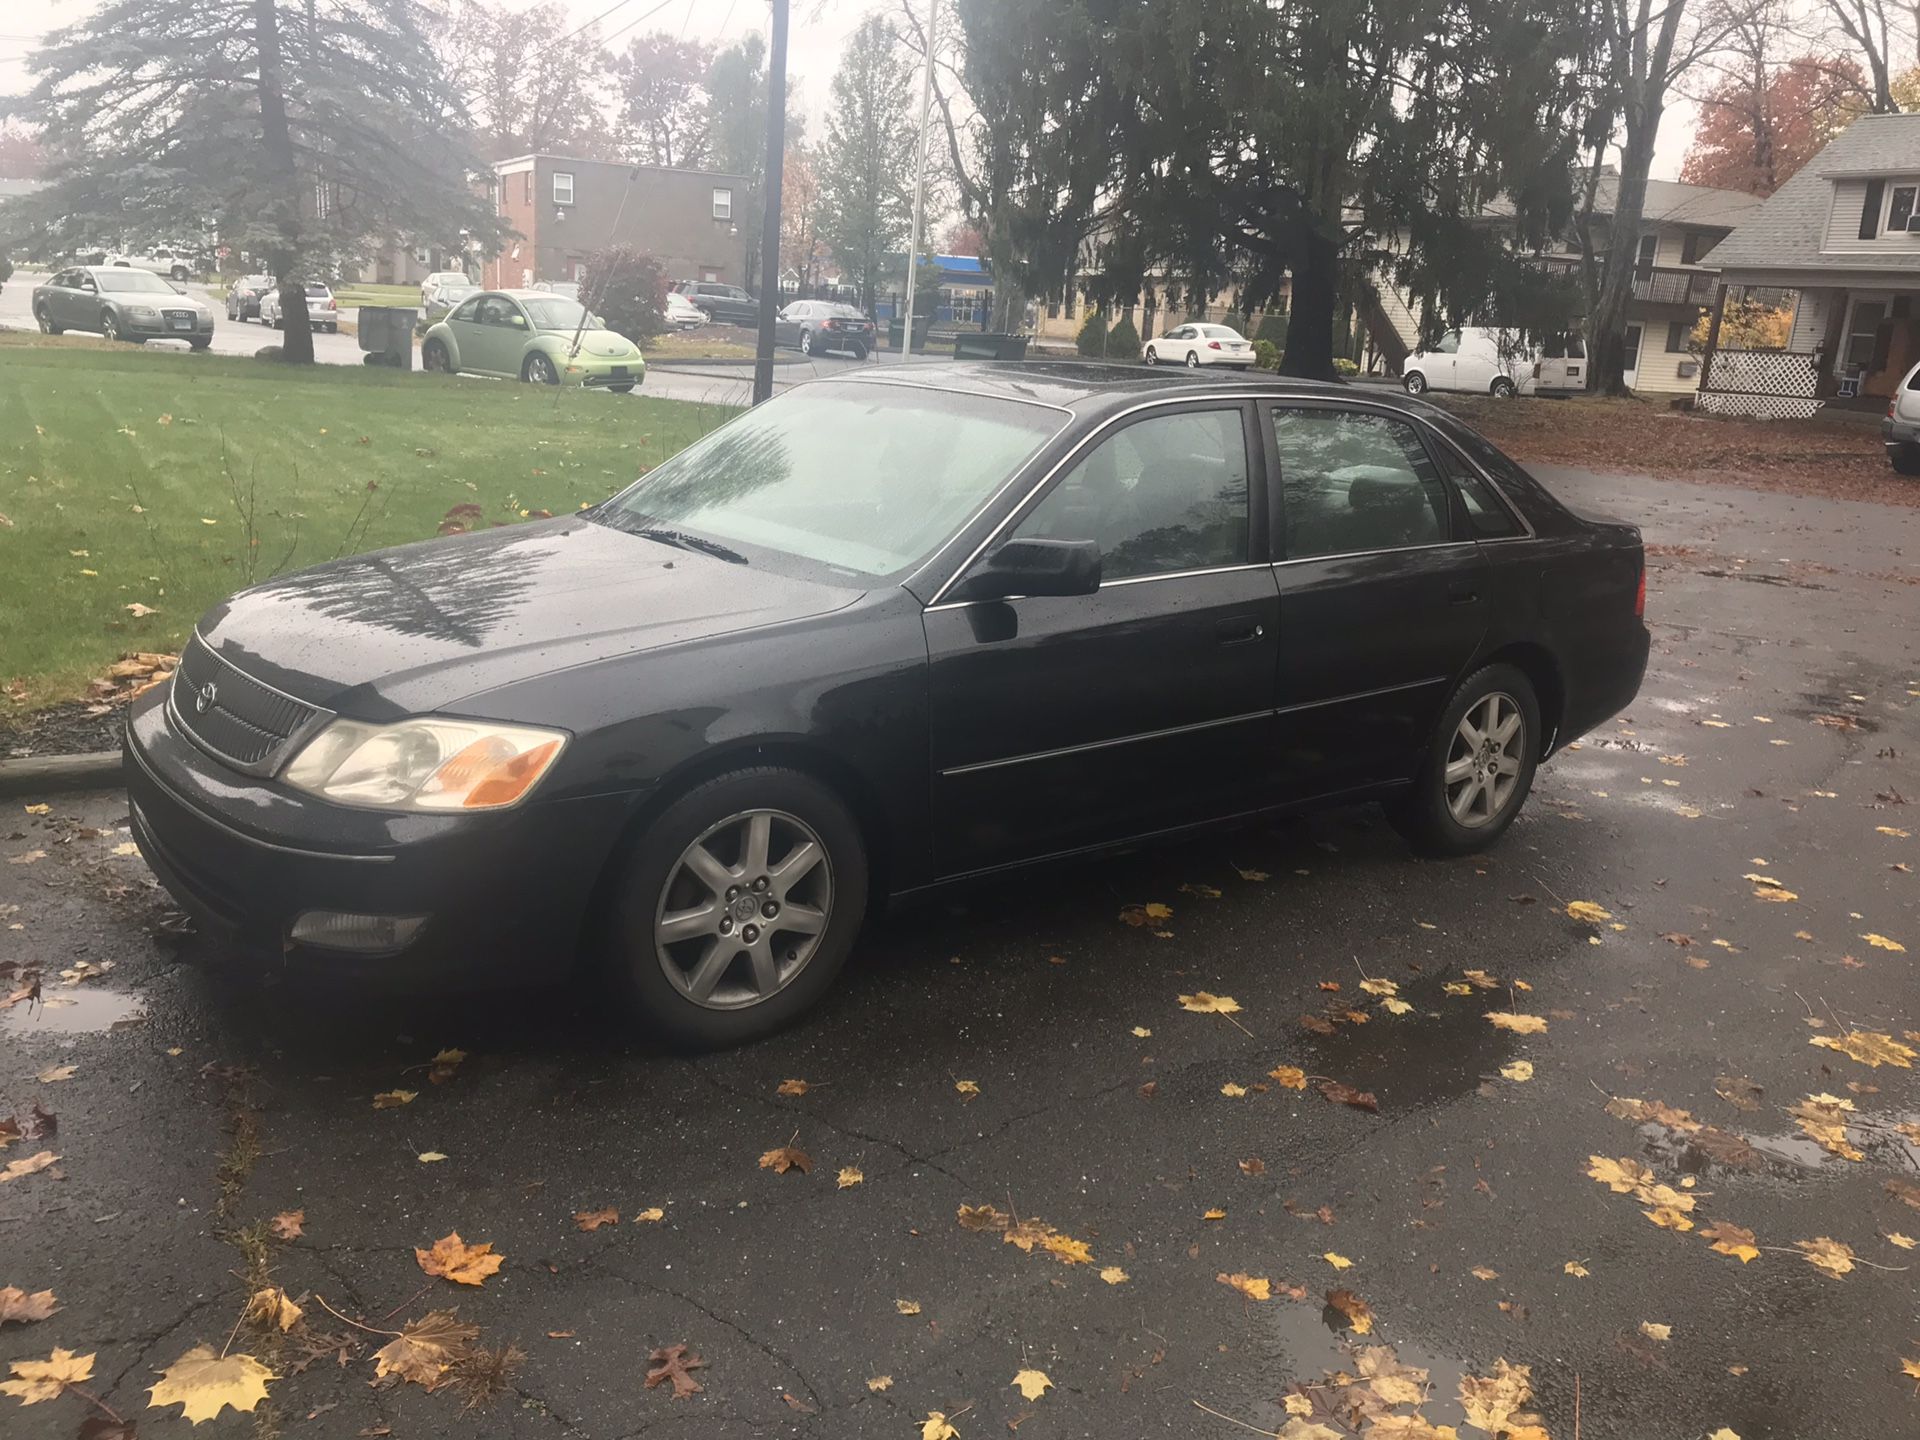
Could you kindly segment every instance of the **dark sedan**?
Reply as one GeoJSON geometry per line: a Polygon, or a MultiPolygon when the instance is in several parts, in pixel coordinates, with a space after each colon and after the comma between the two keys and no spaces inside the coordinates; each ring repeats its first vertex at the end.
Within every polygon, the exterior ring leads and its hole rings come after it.
{"type": "Polygon", "coordinates": [[[794,301],[785,306],[776,318],[775,343],[779,346],[791,346],[808,355],[836,350],[864,360],[877,344],[875,323],[855,306],[825,301],[794,301]]]}
{"type": "Polygon", "coordinates": [[[226,315],[229,321],[243,322],[249,319],[259,320],[262,297],[277,285],[274,277],[263,274],[239,276],[230,285],[225,296],[226,315]]]}
{"type": "Polygon", "coordinates": [[[1523,806],[1537,763],[1632,700],[1647,662],[1642,544],[1632,526],[1579,517],[1478,435],[1428,404],[1333,386],[1201,379],[1079,364],[951,365],[818,381],[748,411],[592,511],[334,562],[239,594],[203,616],[170,687],[134,705],[125,748],[136,838],[158,875],[209,926],[270,961],[330,975],[471,982],[566,974],[584,956],[652,1029],[683,1045],[733,1044],[788,1023],[830,986],[871,906],[1009,868],[1308,805],[1377,799],[1422,852],[1459,855],[1493,843],[1523,806]]]}

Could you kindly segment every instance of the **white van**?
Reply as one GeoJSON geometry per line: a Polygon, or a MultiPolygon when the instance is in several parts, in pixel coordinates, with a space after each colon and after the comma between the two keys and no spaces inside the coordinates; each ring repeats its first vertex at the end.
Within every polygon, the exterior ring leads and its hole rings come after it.
{"type": "Polygon", "coordinates": [[[1503,398],[1534,393],[1537,382],[1534,354],[1518,331],[1481,327],[1465,327],[1446,332],[1431,349],[1418,351],[1408,358],[1403,368],[1403,383],[1408,393],[1418,395],[1430,390],[1455,391],[1492,395],[1503,398]]]}
{"type": "Polygon", "coordinates": [[[1536,349],[1533,370],[1535,381],[1534,394],[1563,396],[1584,393],[1586,386],[1585,354],[1584,339],[1578,332],[1567,331],[1550,333],[1536,349]]]}

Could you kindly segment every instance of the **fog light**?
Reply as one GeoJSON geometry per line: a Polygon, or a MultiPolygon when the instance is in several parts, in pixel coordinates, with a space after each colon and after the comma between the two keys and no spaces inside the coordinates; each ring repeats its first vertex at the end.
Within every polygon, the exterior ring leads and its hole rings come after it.
{"type": "Polygon", "coordinates": [[[404,948],[418,933],[429,917],[423,916],[384,916],[318,910],[305,912],[298,916],[291,927],[290,938],[293,942],[324,948],[365,953],[391,952],[404,948]]]}

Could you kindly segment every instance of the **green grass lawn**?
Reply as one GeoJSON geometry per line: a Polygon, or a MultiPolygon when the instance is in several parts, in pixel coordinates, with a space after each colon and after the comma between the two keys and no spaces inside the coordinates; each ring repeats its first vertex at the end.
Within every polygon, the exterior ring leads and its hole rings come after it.
{"type": "Polygon", "coordinates": [[[342,286],[333,290],[337,304],[342,309],[365,305],[419,308],[420,287],[416,285],[355,284],[342,286]]]}
{"type": "Polygon", "coordinates": [[[70,337],[0,336],[0,684],[28,707],[73,697],[125,651],[175,649],[208,605],[253,582],[345,553],[430,537],[455,505],[480,505],[479,526],[544,509],[559,515],[604,498],[729,416],[725,407],[335,365],[290,370],[272,362],[115,348],[70,337]]]}

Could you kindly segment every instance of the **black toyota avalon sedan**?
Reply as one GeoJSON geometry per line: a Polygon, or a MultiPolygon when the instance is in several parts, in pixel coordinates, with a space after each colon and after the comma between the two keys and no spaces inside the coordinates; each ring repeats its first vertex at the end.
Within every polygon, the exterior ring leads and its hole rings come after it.
{"type": "Polygon", "coordinates": [[[359,556],[272,581],[220,603],[201,620],[172,683],[133,708],[125,747],[136,837],[157,874],[208,928],[268,961],[340,977],[466,984],[597,967],[648,1026],[683,1046],[737,1043],[788,1023],[829,988],[872,905],[1006,869],[1299,806],[1377,799],[1422,852],[1457,855],[1492,844],[1524,804],[1537,763],[1632,700],[1648,657],[1642,547],[1633,527],[1578,517],[1473,431],[1422,402],[1334,386],[1170,376],[1112,367],[1042,363],[898,368],[805,385],[738,417],[602,505],[576,515],[359,556]]]}

